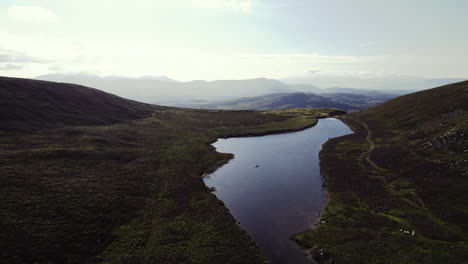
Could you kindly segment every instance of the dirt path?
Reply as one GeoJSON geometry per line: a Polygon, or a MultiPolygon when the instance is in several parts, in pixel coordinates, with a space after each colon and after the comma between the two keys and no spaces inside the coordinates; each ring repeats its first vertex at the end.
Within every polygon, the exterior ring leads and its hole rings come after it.
{"type": "Polygon", "coordinates": [[[359,120],[357,121],[362,124],[367,131],[366,141],[369,143],[369,147],[367,153],[365,157],[365,160],[372,166],[376,169],[380,170],[384,170],[383,169],[373,162],[370,157],[375,147],[375,144],[373,140],[372,139],[372,132],[369,128],[367,124],[359,120]]]}
{"type": "MultiPolygon", "coordinates": [[[[377,164],[372,161],[370,157],[375,147],[375,143],[372,139],[372,132],[369,128],[368,125],[360,120],[356,120],[363,125],[363,126],[367,131],[366,141],[369,143],[369,147],[365,156],[365,160],[374,168],[382,172],[388,172],[387,170],[383,168],[378,166],[377,164]]],[[[424,207],[425,205],[422,199],[415,192],[414,196],[415,198],[419,203],[421,205],[424,207]]],[[[390,190],[389,187],[388,183],[385,177],[385,175],[384,174],[381,178],[386,188],[390,190]]]]}
{"type": "MultiPolygon", "coordinates": [[[[375,163],[372,161],[370,157],[372,153],[375,148],[375,144],[373,140],[372,139],[372,132],[369,128],[368,125],[360,120],[356,120],[363,125],[363,126],[367,131],[366,141],[369,143],[369,147],[365,156],[365,160],[375,169],[381,172],[386,172],[388,171],[380,167],[375,163]]],[[[389,186],[384,173],[381,178],[383,182],[385,187],[390,190],[389,186]]]]}

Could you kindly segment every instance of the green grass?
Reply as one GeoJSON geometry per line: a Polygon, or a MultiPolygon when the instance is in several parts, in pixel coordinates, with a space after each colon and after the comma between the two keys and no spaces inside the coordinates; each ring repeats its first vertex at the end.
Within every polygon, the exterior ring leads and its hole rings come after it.
{"type": "Polygon", "coordinates": [[[261,263],[265,260],[249,236],[240,228],[224,206],[203,183],[202,175],[225,163],[233,155],[217,153],[210,144],[218,137],[227,136],[256,135],[301,129],[315,124],[318,118],[336,112],[336,109],[301,109],[267,112],[203,110],[168,108],[153,108],[149,118],[98,126],[71,126],[23,131],[2,131],[0,139],[0,172],[2,184],[0,190],[2,203],[0,244],[2,263],[261,263]]]}

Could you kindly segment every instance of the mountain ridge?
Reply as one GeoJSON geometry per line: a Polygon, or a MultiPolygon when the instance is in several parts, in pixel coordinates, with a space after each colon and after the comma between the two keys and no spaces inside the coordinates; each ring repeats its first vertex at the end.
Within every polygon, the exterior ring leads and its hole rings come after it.
{"type": "Polygon", "coordinates": [[[288,84],[278,80],[263,78],[259,78],[243,80],[217,80],[213,81],[197,80],[186,82],[175,82],[136,78],[125,78],[111,79],[94,75],[72,75],[57,74],[53,75],[44,75],[36,77],[36,79],[66,83],[74,83],[95,88],[127,98],[147,103],[155,103],[159,104],[171,101],[179,101],[191,99],[202,100],[222,100],[229,98],[260,96],[273,93],[281,93],[285,92],[292,93],[297,92],[314,93],[322,95],[332,93],[343,92],[373,96],[391,94],[395,96],[410,92],[408,91],[377,91],[369,89],[339,88],[322,89],[310,84],[288,84]]]}

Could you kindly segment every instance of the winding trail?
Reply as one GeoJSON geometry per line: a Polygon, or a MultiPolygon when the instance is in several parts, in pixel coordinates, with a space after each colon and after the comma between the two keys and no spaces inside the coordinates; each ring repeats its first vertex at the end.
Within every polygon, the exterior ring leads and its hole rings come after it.
{"type": "MultiPolygon", "coordinates": [[[[372,139],[372,132],[369,128],[368,125],[360,120],[356,120],[363,125],[363,126],[367,131],[366,141],[369,143],[369,147],[366,154],[365,159],[372,167],[379,171],[388,173],[388,170],[385,169],[380,167],[375,163],[372,161],[370,157],[372,153],[375,148],[375,144],[373,140],[372,139]]],[[[425,205],[423,201],[418,195],[417,193],[413,193],[415,198],[419,203],[421,205],[424,207],[425,205]]],[[[390,189],[386,178],[383,174],[381,178],[385,186],[388,190],[392,190],[390,189]]]]}
{"type": "MultiPolygon", "coordinates": [[[[366,140],[369,144],[369,147],[365,156],[365,160],[375,169],[378,171],[386,173],[387,172],[388,172],[386,169],[382,168],[372,161],[370,156],[375,148],[375,144],[373,140],[372,139],[372,132],[369,128],[368,125],[360,120],[356,120],[363,125],[363,126],[367,131],[366,140]]],[[[390,190],[385,174],[382,174],[381,178],[385,187],[389,190],[390,190]]]]}
{"type": "Polygon", "coordinates": [[[357,121],[363,125],[363,126],[367,131],[366,141],[369,143],[369,147],[366,154],[365,159],[370,165],[376,169],[380,170],[384,170],[383,169],[373,162],[370,157],[371,155],[371,154],[375,148],[375,144],[373,140],[372,139],[372,132],[369,128],[368,125],[360,120],[357,121]]]}

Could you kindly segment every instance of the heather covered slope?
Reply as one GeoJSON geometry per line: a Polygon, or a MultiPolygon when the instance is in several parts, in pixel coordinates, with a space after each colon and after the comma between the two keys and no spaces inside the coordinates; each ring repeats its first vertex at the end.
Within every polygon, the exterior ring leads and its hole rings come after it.
{"type": "Polygon", "coordinates": [[[48,127],[68,125],[103,125],[151,116],[153,110],[157,109],[158,107],[129,100],[95,89],[73,84],[58,83],[34,80],[3,77],[0,77],[0,129],[19,128],[48,127]]]}
{"type": "Polygon", "coordinates": [[[468,257],[468,100],[468,82],[462,82],[399,97],[376,107],[343,118],[354,130],[355,134],[333,139],[326,143],[320,155],[322,170],[329,193],[329,201],[321,224],[313,231],[295,237],[300,244],[311,249],[320,263],[464,263],[468,257]]]}
{"type": "Polygon", "coordinates": [[[433,211],[438,217],[462,228],[463,232],[468,233],[468,215],[467,211],[468,197],[468,81],[465,81],[401,97],[393,100],[388,103],[362,112],[356,115],[358,119],[368,124],[373,131],[375,138],[382,141],[376,148],[372,156],[376,163],[388,168],[398,168],[397,172],[411,183],[417,190],[417,194],[424,202],[425,206],[433,211]]]}
{"type": "Polygon", "coordinates": [[[408,95],[399,97],[380,105],[361,112],[357,116],[364,119],[378,121],[389,128],[394,129],[407,129],[416,128],[428,122],[441,121],[449,121],[451,117],[465,114],[468,109],[468,81],[452,84],[415,93],[408,95]]]}

